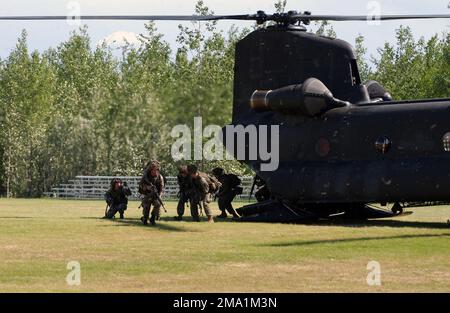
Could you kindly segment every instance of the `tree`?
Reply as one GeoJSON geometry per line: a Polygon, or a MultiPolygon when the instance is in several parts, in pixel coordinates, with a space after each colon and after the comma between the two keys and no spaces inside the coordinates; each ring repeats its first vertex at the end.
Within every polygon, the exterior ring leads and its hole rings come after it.
{"type": "Polygon", "coordinates": [[[449,79],[450,63],[448,56],[449,50],[449,34],[445,33],[440,36],[436,35],[426,42],[423,37],[416,41],[409,27],[400,27],[396,32],[396,37],[397,41],[395,46],[386,42],[383,48],[378,49],[379,58],[372,57],[372,62],[375,67],[373,73],[371,73],[370,78],[378,81],[384,85],[391,93],[395,99],[419,99],[439,97],[447,97],[450,95],[449,88],[450,83],[449,79]]]}
{"type": "Polygon", "coordinates": [[[26,41],[26,33],[24,30],[15,49],[3,64],[0,81],[0,102],[4,116],[1,127],[6,130],[0,138],[3,154],[3,162],[5,170],[7,195],[21,194],[29,196],[38,195],[41,191],[37,187],[45,178],[45,174],[40,171],[43,161],[42,157],[45,145],[44,141],[55,92],[55,74],[48,65],[47,61],[41,58],[37,52],[29,54],[26,41]]]}
{"type": "Polygon", "coordinates": [[[366,57],[367,49],[364,45],[364,37],[360,34],[356,37],[355,42],[355,49],[357,60],[358,67],[362,83],[368,81],[371,71],[370,67],[366,60],[366,57]]]}
{"type": "Polygon", "coordinates": [[[326,36],[332,38],[336,38],[336,33],[333,27],[330,23],[329,21],[325,20],[319,22],[315,22],[315,25],[318,26],[317,31],[316,29],[316,34],[322,36],[326,36]]]}
{"type": "Polygon", "coordinates": [[[275,9],[277,13],[284,13],[286,9],[287,4],[287,0],[277,0],[274,5],[275,9]]]}

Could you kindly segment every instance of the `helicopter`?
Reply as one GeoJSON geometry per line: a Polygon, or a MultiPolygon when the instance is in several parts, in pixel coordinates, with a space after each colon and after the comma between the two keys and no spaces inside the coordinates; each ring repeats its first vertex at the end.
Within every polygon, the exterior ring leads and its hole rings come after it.
{"type": "MultiPolygon", "coordinates": [[[[450,201],[450,98],[403,101],[395,101],[382,85],[375,81],[361,82],[355,52],[352,46],[343,40],[308,33],[305,26],[312,21],[368,21],[368,16],[314,15],[307,11],[269,14],[259,10],[256,14],[191,16],[185,15],[123,15],[107,16],[103,15],[79,16],[80,20],[148,20],[199,21],[238,20],[254,21],[261,26],[236,43],[233,108],[231,125],[277,125],[279,129],[279,167],[272,171],[261,171],[262,159],[249,158],[250,142],[245,143],[245,157],[239,160],[254,170],[271,194],[267,199],[237,209],[242,221],[290,222],[339,217],[360,219],[393,217],[404,214],[402,202],[450,201]],[[382,207],[376,207],[373,203],[380,203],[382,207]]],[[[450,18],[449,14],[431,15],[384,15],[375,17],[378,21],[394,20],[450,18]]],[[[67,16],[0,16],[0,20],[66,20],[67,16]]],[[[231,140],[224,135],[223,144],[231,140]]]]}

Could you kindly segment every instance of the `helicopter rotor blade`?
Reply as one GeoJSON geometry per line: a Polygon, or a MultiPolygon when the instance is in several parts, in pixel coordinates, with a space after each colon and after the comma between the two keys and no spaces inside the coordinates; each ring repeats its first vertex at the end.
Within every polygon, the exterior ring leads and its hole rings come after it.
{"type": "Polygon", "coordinates": [[[374,15],[347,15],[349,16],[341,15],[311,15],[299,14],[297,15],[292,15],[292,19],[305,20],[313,21],[316,20],[321,20],[344,21],[363,21],[378,20],[382,21],[393,20],[421,19],[443,19],[450,18],[450,14],[439,14],[417,15],[382,15],[378,16],[374,15]]]}
{"type": "Polygon", "coordinates": [[[69,20],[73,19],[88,20],[125,20],[148,21],[152,20],[157,21],[202,21],[227,20],[253,20],[255,19],[254,15],[207,15],[203,16],[197,15],[87,15],[83,16],[0,16],[0,20],[9,21],[33,21],[40,20],[38,21],[69,20]]]}

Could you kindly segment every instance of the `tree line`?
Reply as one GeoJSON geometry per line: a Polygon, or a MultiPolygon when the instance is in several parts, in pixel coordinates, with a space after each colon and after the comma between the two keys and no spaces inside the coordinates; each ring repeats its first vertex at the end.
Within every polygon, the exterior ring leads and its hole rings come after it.
{"type": "MultiPolygon", "coordinates": [[[[171,127],[178,124],[192,124],[195,116],[202,116],[204,124],[225,125],[231,121],[234,58],[234,45],[251,30],[233,27],[227,32],[218,31],[215,22],[196,23],[189,27],[179,26],[178,47],[174,52],[152,22],[145,24],[145,32],[139,36],[140,45],[126,45],[118,58],[106,44],[93,47],[86,27],[74,32],[66,42],[42,52],[29,51],[26,34],[24,30],[7,58],[0,60],[0,195],[33,197],[41,195],[55,185],[79,175],[139,175],[145,162],[152,158],[160,159],[167,174],[176,174],[176,164],[172,160],[170,149],[173,140],[170,136],[171,127]]],[[[367,60],[363,36],[356,38],[355,47],[363,80],[374,79],[382,83],[396,99],[412,99],[446,97],[450,96],[450,37],[448,33],[437,34],[428,40],[415,39],[409,27],[402,27],[396,31],[396,44],[387,43],[378,50],[378,54],[367,60]]],[[[200,164],[205,170],[219,165],[240,174],[249,173],[249,169],[234,161],[205,161],[200,164]]],[[[316,33],[332,36],[336,35],[331,26],[325,22],[312,27],[316,33]]],[[[200,0],[196,6],[196,14],[211,14],[210,10],[200,0]]]]}

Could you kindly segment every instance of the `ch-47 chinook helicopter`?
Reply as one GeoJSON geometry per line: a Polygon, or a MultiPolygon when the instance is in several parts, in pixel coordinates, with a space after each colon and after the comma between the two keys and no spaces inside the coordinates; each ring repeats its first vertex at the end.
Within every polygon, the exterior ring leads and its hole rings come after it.
{"type": "MultiPolygon", "coordinates": [[[[178,21],[253,20],[260,24],[271,22],[269,26],[256,29],[236,45],[234,95],[232,125],[279,125],[279,167],[273,171],[260,171],[261,160],[245,157],[242,161],[251,167],[265,182],[270,192],[270,199],[238,209],[244,221],[291,221],[340,215],[355,218],[369,218],[390,217],[403,213],[401,202],[450,201],[450,98],[413,101],[395,101],[378,82],[361,82],[354,50],[351,45],[342,40],[320,36],[307,32],[305,26],[312,21],[326,20],[337,21],[368,21],[368,16],[313,15],[309,12],[300,13],[293,11],[268,15],[261,11],[251,15],[194,16],[80,16],[80,20],[173,20],[178,21]],[[371,203],[394,204],[390,210],[374,208],[371,203]]],[[[450,18],[450,15],[386,15],[377,17],[379,21],[392,20],[450,18]]],[[[67,16],[3,16],[0,20],[66,20],[67,16]]]]}

